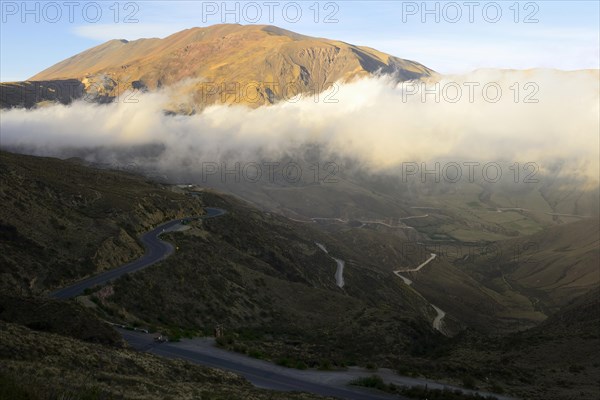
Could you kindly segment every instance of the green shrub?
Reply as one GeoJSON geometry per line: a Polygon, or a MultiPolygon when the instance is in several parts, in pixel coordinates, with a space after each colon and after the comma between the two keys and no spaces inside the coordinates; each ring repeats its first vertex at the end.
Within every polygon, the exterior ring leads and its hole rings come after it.
{"type": "Polygon", "coordinates": [[[366,365],[366,369],[373,371],[377,371],[378,369],[377,365],[373,363],[367,363],[366,365]]]}
{"type": "Polygon", "coordinates": [[[244,354],[248,353],[247,352],[247,348],[245,345],[239,344],[234,344],[233,347],[233,351],[244,354]]]}
{"type": "Polygon", "coordinates": [[[476,383],[474,378],[468,375],[464,375],[462,379],[462,386],[468,389],[476,389],[476,383]]]}
{"type": "Polygon", "coordinates": [[[584,371],[585,369],[585,367],[579,365],[573,364],[568,367],[568,371],[571,373],[579,373],[584,371]]]}
{"type": "Polygon", "coordinates": [[[259,359],[264,359],[265,357],[265,355],[261,350],[257,349],[251,349],[248,351],[248,355],[251,357],[259,359]]]}
{"type": "Polygon", "coordinates": [[[402,394],[411,398],[426,400],[497,400],[497,398],[492,396],[484,397],[478,394],[463,393],[462,390],[445,388],[443,389],[432,389],[422,386],[418,386],[414,387],[401,387],[397,390],[402,394]]]}
{"type": "Polygon", "coordinates": [[[492,382],[491,387],[491,388],[494,393],[503,394],[505,391],[503,387],[498,383],[496,382],[492,382]]]}
{"type": "Polygon", "coordinates": [[[307,364],[302,361],[297,361],[295,365],[295,368],[300,370],[304,370],[308,368],[307,364]]]}
{"type": "Polygon", "coordinates": [[[223,336],[216,338],[216,342],[218,346],[228,348],[231,346],[235,345],[235,340],[232,336],[228,335],[227,336],[223,336]]]}
{"type": "Polygon", "coordinates": [[[376,375],[371,375],[373,376],[367,377],[359,378],[350,382],[351,385],[366,387],[372,388],[380,390],[387,391],[389,387],[384,382],[382,378],[376,375]]]}
{"type": "Polygon", "coordinates": [[[318,369],[320,370],[327,371],[332,370],[332,364],[330,360],[326,359],[322,359],[319,363],[319,365],[318,369]]]}
{"type": "Polygon", "coordinates": [[[21,400],[33,400],[37,398],[32,395],[22,387],[9,377],[0,374],[0,398],[4,399],[21,400]]]}
{"type": "Polygon", "coordinates": [[[278,359],[276,363],[281,366],[288,368],[291,368],[293,364],[292,365],[292,360],[286,357],[285,357],[278,359]]]}

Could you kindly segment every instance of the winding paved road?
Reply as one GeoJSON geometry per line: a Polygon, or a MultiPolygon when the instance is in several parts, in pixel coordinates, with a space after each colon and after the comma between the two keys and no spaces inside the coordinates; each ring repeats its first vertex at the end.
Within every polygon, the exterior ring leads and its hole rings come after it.
{"type": "Polygon", "coordinates": [[[424,262],[419,265],[418,267],[414,268],[402,269],[394,271],[394,273],[398,275],[399,273],[406,272],[417,272],[430,262],[434,260],[436,258],[436,254],[432,253],[430,253],[430,257],[424,262]]]}
{"type": "Polygon", "coordinates": [[[193,363],[215,368],[231,371],[244,377],[257,387],[267,389],[281,391],[297,391],[306,392],[343,399],[356,400],[399,400],[407,398],[347,385],[353,377],[373,375],[368,373],[362,373],[355,376],[341,376],[335,371],[328,372],[305,370],[299,370],[282,367],[266,361],[251,358],[247,356],[227,351],[216,347],[213,339],[200,338],[196,339],[185,339],[180,342],[154,343],[152,334],[118,329],[126,340],[133,348],[168,358],[182,359],[193,363]]]}
{"type": "MultiPolygon", "coordinates": [[[[345,284],[344,278],[343,275],[345,266],[345,262],[343,260],[333,257],[330,256],[336,263],[337,268],[335,273],[336,285],[341,288],[343,288],[345,284]]],[[[323,244],[315,242],[316,245],[324,252],[329,255],[329,253],[325,246],[323,244]]]]}
{"type": "MultiPolygon", "coordinates": [[[[407,399],[402,396],[387,394],[359,387],[348,386],[348,380],[363,376],[370,376],[372,372],[355,370],[335,372],[301,371],[281,367],[268,362],[254,359],[220,349],[214,346],[214,340],[196,339],[179,343],[156,343],[152,334],[119,329],[123,337],[133,348],[168,358],[184,359],[193,363],[226,370],[242,375],[257,387],[281,391],[297,391],[313,393],[319,395],[351,400],[372,400],[407,399]]],[[[207,214],[197,218],[188,218],[170,221],[141,236],[140,240],[145,248],[145,254],[138,259],[123,266],[89,278],[51,293],[52,297],[64,299],[75,297],[83,293],[85,289],[109,282],[125,274],[141,270],[166,258],[173,253],[173,246],[161,240],[160,234],[178,229],[183,220],[216,218],[227,212],[217,208],[205,208],[207,214]]],[[[441,388],[447,385],[415,378],[402,377],[389,370],[382,369],[376,374],[385,375],[385,380],[400,384],[411,386],[428,384],[432,388],[441,388]]],[[[434,326],[441,323],[443,316],[434,320],[434,326]]],[[[419,269],[434,258],[433,257],[417,268],[419,269]]],[[[326,253],[326,249],[323,245],[317,244],[326,253]]],[[[339,274],[343,286],[342,269],[339,274]]],[[[498,396],[501,400],[510,398],[498,396]]]]}
{"type": "MultiPolygon", "coordinates": [[[[153,335],[140,332],[118,329],[130,345],[138,350],[169,358],[176,358],[211,367],[227,370],[243,376],[256,386],[261,388],[282,391],[303,391],[341,399],[358,400],[384,400],[391,399],[402,400],[407,398],[399,395],[392,395],[360,387],[349,386],[348,382],[356,378],[374,375],[379,375],[384,381],[400,386],[427,386],[432,389],[440,389],[447,388],[455,390],[461,390],[467,393],[478,393],[483,396],[491,395],[487,392],[462,389],[454,386],[419,378],[401,376],[389,369],[381,368],[376,371],[370,371],[355,367],[350,367],[344,370],[336,371],[318,371],[313,369],[301,370],[286,368],[267,361],[252,358],[242,354],[228,351],[215,346],[215,340],[211,338],[184,339],[180,342],[157,343],[153,341],[153,335]]],[[[494,395],[500,400],[513,400],[507,396],[494,395]]]]}
{"type": "MultiPolygon", "coordinates": [[[[422,269],[426,265],[432,261],[436,258],[436,254],[430,252],[430,257],[426,261],[422,263],[416,268],[410,268],[393,271],[393,273],[403,280],[407,285],[411,286],[413,282],[409,279],[400,274],[406,272],[416,272],[422,269]]],[[[430,304],[435,310],[437,314],[432,323],[433,328],[437,330],[443,334],[445,334],[442,328],[443,324],[443,320],[446,315],[446,313],[442,310],[436,306],[430,303],[430,304]]]]}
{"type": "Polygon", "coordinates": [[[171,231],[177,228],[182,221],[189,221],[195,219],[208,219],[218,217],[226,213],[226,211],[218,208],[205,208],[206,214],[196,218],[189,218],[173,220],[163,224],[141,236],[140,240],[144,246],[145,252],[143,256],[134,261],[119,267],[82,280],[76,283],[51,293],[50,296],[55,298],[66,299],[76,297],[83,294],[84,290],[99,285],[101,285],[116,279],[128,273],[132,273],[148,267],[166,258],[173,253],[173,247],[170,243],[162,241],[159,237],[163,233],[171,231]]]}
{"type": "Polygon", "coordinates": [[[442,326],[443,318],[445,317],[446,313],[442,310],[436,306],[430,303],[432,307],[436,310],[437,314],[433,322],[433,328],[443,333],[442,326]]]}

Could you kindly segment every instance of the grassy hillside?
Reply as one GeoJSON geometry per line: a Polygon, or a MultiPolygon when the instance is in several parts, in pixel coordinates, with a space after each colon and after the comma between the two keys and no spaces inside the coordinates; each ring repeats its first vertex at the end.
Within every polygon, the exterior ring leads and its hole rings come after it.
{"type": "MultiPolygon", "coordinates": [[[[98,170],[77,162],[0,153],[0,195],[6,207],[0,210],[3,293],[0,297],[2,388],[16,398],[47,399],[64,393],[79,398],[123,392],[124,398],[156,398],[198,398],[198,387],[217,398],[262,398],[265,394],[227,377],[214,378],[217,373],[126,351],[115,332],[97,318],[165,331],[171,336],[212,333],[217,324],[223,324],[225,336],[218,341],[223,347],[297,368],[342,368],[351,364],[390,366],[405,374],[420,375],[495,391],[503,390],[534,399],[589,398],[598,388],[596,379],[598,338],[598,289],[570,304],[568,300],[598,286],[591,278],[597,253],[597,220],[583,220],[519,239],[539,243],[535,253],[524,252],[527,260],[536,259],[539,269],[528,269],[522,258],[489,257],[481,250],[472,260],[457,255],[440,257],[419,272],[407,275],[415,282],[409,287],[391,272],[398,268],[418,266],[429,251],[442,252],[425,232],[427,218],[408,220],[420,229],[397,229],[378,224],[346,223],[304,223],[259,210],[232,197],[207,190],[192,192],[150,182],[141,177],[118,171],[98,170]],[[200,215],[203,205],[225,208],[229,212],[218,218],[191,223],[186,230],[165,235],[178,249],[168,260],[116,281],[79,299],[86,309],[76,303],[18,296],[44,293],[67,282],[128,261],[142,253],[135,237],[158,223],[180,216],[200,215]],[[447,312],[445,326],[458,336],[449,339],[431,329],[435,312],[429,300],[447,312]],[[499,329],[505,319],[528,321],[534,328],[511,334],[499,329]],[[344,288],[338,287],[334,276],[337,265],[331,256],[345,261],[344,288]],[[557,285],[525,286],[545,276],[557,285]],[[407,251],[406,244],[422,243],[419,251],[407,251]],[[317,247],[315,241],[327,247],[329,255],[317,247]],[[539,276],[529,281],[522,271],[539,276]]],[[[434,210],[436,220],[451,221],[451,213],[434,210]]],[[[496,242],[504,255],[516,243],[496,242]]]]}
{"type": "Polygon", "coordinates": [[[249,382],[231,373],[202,367],[185,362],[168,360],[149,354],[84,342],[54,334],[33,331],[20,325],[0,321],[0,398],[13,400],[96,399],[132,399],[164,400],[205,399],[302,400],[317,399],[322,397],[304,394],[271,392],[254,388],[249,382]]]}
{"type": "Polygon", "coordinates": [[[199,215],[203,212],[200,201],[170,191],[164,186],[149,182],[142,177],[119,171],[102,171],[82,165],[78,162],[18,155],[5,152],[0,152],[0,213],[0,292],[30,294],[41,293],[106,269],[120,265],[141,255],[144,251],[137,241],[137,236],[159,223],[184,215],[199,215]]]}
{"type": "Polygon", "coordinates": [[[140,255],[142,250],[135,239],[139,233],[174,217],[202,214],[201,205],[220,206],[228,211],[224,217],[193,223],[189,230],[167,236],[178,248],[177,253],[164,262],[122,279],[94,296],[97,310],[103,318],[165,328],[211,333],[216,323],[224,323],[229,333],[256,332],[247,338],[259,337],[255,344],[276,358],[289,351],[283,344],[287,339],[301,343],[293,355],[307,363],[329,357],[338,364],[375,361],[387,364],[392,354],[407,353],[420,341],[433,341],[438,335],[430,327],[435,313],[426,300],[416,294],[398,279],[390,279],[390,274],[372,266],[368,255],[347,246],[327,233],[277,215],[261,212],[233,198],[206,191],[190,196],[127,173],[93,169],[74,162],[2,153],[2,200],[7,204],[2,213],[2,267],[4,292],[21,294],[36,294],[128,261],[140,255]],[[346,261],[343,289],[335,281],[336,262],[316,246],[315,241],[326,245],[331,255],[346,261]],[[269,350],[265,347],[274,335],[278,344],[269,350]]]}
{"type": "Polygon", "coordinates": [[[93,343],[99,343],[116,347],[124,347],[124,342],[120,335],[108,325],[98,319],[96,315],[90,310],[77,303],[36,297],[21,297],[0,295],[0,320],[25,326],[34,330],[53,333],[93,343]]]}
{"type": "Polygon", "coordinates": [[[408,274],[416,290],[449,314],[447,322],[454,320],[454,332],[465,327],[473,327],[486,332],[512,331],[535,326],[561,305],[599,284],[594,267],[598,262],[597,191],[571,187],[567,182],[556,180],[556,185],[526,185],[502,182],[497,185],[484,185],[479,182],[459,184],[404,182],[392,176],[351,174],[355,171],[351,165],[342,167],[336,183],[320,183],[302,182],[297,185],[271,184],[228,184],[219,187],[251,200],[254,204],[285,215],[327,232],[348,247],[369,255],[365,265],[389,274],[394,270],[417,266],[434,252],[439,257],[421,272],[408,274]],[[562,212],[579,213],[584,216],[565,216],[562,212]]]}
{"type": "Polygon", "coordinates": [[[414,350],[417,343],[433,342],[438,335],[430,327],[435,312],[425,301],[397,279],[391,279],[388,273],[369,267],[364,254],[354,251],[323,232],[276,215],[261,213],[230,198],[204,193],[203,202],[217,205],[230,211],[223,217],[198,223],[185,232],[172,234],[168,237],[179,249],[176,254],[163,263],[115,282],[111,295],[97,298],[100,310],[115,318],[139,324],[211,334],[217,323],[221,323],[232,340],[227,344],[247,352],[256,350],[275,360],[288,357],[316,367],[325,359],[336,365],[371,362],[391,365],[391,359],[414,350]],[[337,263],[316,246],[315,241],[324,244],[332,256],[346,260],[343,289],[338,287],[334,278],[337,263]]]}
{"type": "Polygon", "coordinates": [[[483,256],[471,263],[465,263],[464,267],[480,281],[488,286],[497,287],[499,292],[510,292],[517,293],[529,299],[539,311],[551,313],[566,305],[574,299],[600,286],[600,276],[597,271],[600,260],[600,236],[598,219],[592,218],[551,227],[539,233],[497,243],[496,251],[488,257],[483,256]]]}
{"type": "Polygon", "coordinates": [[[486,338],[470,333],[466,333],[456,340],[450,355],[442,360],[442,364],[458,366],[462,365],[471,374],[482,380],[501,382],[505,389],[509,389],[526,399],[545,400],[590,399],[597,398],[600,393],[600,382],[597,378],[600,371],[600,291],[595,289],[576,299],[535,328],[500,338],[486,338]]]}
{"type": "Polygon", "coordinates": [[[45,400],[61,398],[94,399],[190,399],[194,398],[311,399],[316,397],[298,394],[278,394],[255,389],[246,381],[231,374],[127,350],[119,334],[97,317],[98,313],[75,302],[55,300],[35,295],[104,269],[113,267],[138,256],[142,250],[134,238],[154,225],[179,216],[198,215],[203,212],[201,200],[172,191],[164,186],[148,182],[144,178],[119,171],[100,170],[83,165],[79,162],[24,156],[1,152],[0,195],[5,206],[0,213],[2,288],[0,299],[0,398],[45,400]]]}

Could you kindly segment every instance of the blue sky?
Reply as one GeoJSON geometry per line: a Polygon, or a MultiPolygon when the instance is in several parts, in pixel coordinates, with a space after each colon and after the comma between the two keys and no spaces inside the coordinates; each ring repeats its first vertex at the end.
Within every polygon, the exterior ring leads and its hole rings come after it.
{"type": "Polygon", "coordinates": [[[304,34],[342,40],[350,43],[369,46],[400,57],[418,61],[442,73],[463,73],[479,68],[511,68],[522,69],[539,67],[565,69],[599,68],[600,26],[599,1],[472,1],[469,6],[466,1],[414,1],[281,1],[227,2],[185,1],[56,1],[26,2],[1,0],[0,57],[0,81],[23,80],[64,59],[103,42],[115,38],[132,40],[143,37],[163,37],[186,28],[223,23],[269,23],[304,34]]]}

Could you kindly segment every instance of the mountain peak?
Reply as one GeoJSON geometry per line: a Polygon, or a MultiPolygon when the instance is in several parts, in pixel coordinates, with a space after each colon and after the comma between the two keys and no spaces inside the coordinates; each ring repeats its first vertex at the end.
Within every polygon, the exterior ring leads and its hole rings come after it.
{"type": "Polygon", "coordinates": [[[357,46],[339,41],[308,36],[270,25],[219,24],[207,27],[195,27],[175,33],[163,39],[113,40],[85,51],[61,62],[34,76],[31,80],[80,79],[87,87],[100,85],[107,96],[115,95],[115,86],[121,91],[134,85],[150,90],[187,82],[182,94],[193,97],[192,108],[221,102],[228,103],[238,102],[258,105],[271,104],[294,94],[321,92],[336,82],[379,73],[393,74],[399,81],[431,76],[434,72],[421,64],[389,55],[367,47],[357,46]],[[234,95],[224,100],[222,87],[255,87],[257,93],[252,93],[252,102],[234,95]],[[215,83],[210,91],[200,86],[208,83],[215,83]],[[291,94],[283,92],[285,88],[294,87],[296,92],[291,94]]]}

